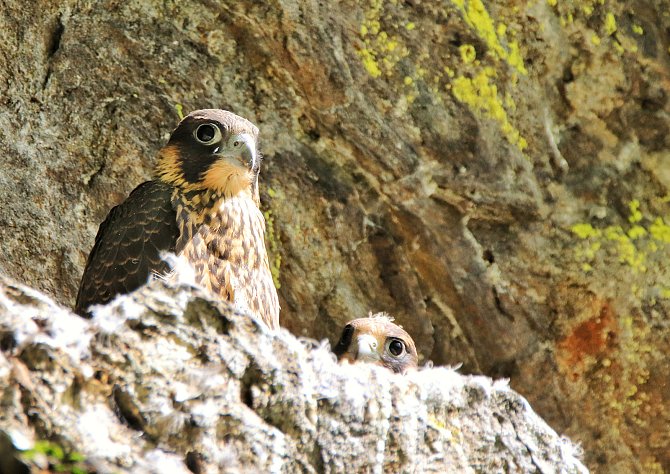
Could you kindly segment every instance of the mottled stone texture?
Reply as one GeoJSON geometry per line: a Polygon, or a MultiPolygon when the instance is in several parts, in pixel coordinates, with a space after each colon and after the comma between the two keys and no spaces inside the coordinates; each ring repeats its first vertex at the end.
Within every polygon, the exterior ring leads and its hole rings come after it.
{"type": "Polygon", "coordinates": [[[36,439],[56,440],[66,452],[74,449],[86,458],[79,466],[99,472],[271,472],[340,473],[363,472],[547,472],[586,473],[570,441],[561,438],[532,411],[526,400],[503,383],[480,376],[463,376],[448,368],[428,368],[405,377],[371,365],[338,365],[328,347],[296,338],[284,330],[274,334],[248,315],[237,313],[227,304],[215,301],[197,289],[153,284],[96,312],[92,322],[75,316],[33,290],[6,280],[0,282],[0,438],[0,472],[22,473],[15,447],[36,439]]]}
{"type": "Polygon", "coordinates": [[[226,107],[258,124],[266,159],[261,177],[263,205],[273,223],[269,246],[277,260],[283,325],[295,334],[334,340],[344,321],[375,311],[388,311],[414,336],[423,359],[445,364],[463,362],[463,372],[507,377],[553,428],[584,444],[586,464],[598,472],[670,471],[670,351],[668,262],[670,181],[670,1],[510,1],[271,1],[267,2],[87,1],[20,2],[5,0],[0,11],[0,161],[0,271],[50,294],[61,304],[70,305],[98,225],[108,210],[151,173],[154,154],[178,120],[176,108],[226,107]]]}

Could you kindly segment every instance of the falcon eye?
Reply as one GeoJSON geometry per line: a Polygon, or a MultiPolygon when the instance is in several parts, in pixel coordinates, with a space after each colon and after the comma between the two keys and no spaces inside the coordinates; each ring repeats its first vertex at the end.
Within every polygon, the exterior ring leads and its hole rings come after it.
{"type": "Polygon", "coordinates": [[[233,143],[233,147],[238,148],[240,145],[241,147],[242,142],[240,141],[234,141],[233,143]]]}
{"type": "Polygon", "coordinates": [[[216,125],[207,123],[208,124],[203,124],[198,127],[195,132],[195,137],[201,144],[209,145],[219,140],[221,136],[221,133],[219,129],[216,125]]]}
{"type": "Polygon", "coordinates": [[[393,338],[387,344],[387,349],[389,353],[395,357],[401,356],[405,351],[405,345],[403,341],[399,339],[393,338]]]}

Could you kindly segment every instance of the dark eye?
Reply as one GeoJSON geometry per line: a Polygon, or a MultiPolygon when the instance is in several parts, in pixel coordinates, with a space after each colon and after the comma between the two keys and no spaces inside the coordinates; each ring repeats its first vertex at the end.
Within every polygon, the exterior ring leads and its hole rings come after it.
{"type": "Polygon", "coordinates": [[[234,141],[233,144],[234,147],[237,148],[240,146],[241,146],[242,142],[240,141],[234,141]]]}
{"type": "Polygon", "coordinates": [[[404,342],[399,339],[391,339],[387,345],[387,349],[389,353],[395,357],[401,356],[405,351],[405,346],[404,342]]]}
{"type": "Polygon", "coordinates": [[[202,124],[196,129],[195,134],[196,139],[200,142],[207,145],[214,143],[220,137],[221,133],[218,128],[218,127],[212,124],[202,124]]]}

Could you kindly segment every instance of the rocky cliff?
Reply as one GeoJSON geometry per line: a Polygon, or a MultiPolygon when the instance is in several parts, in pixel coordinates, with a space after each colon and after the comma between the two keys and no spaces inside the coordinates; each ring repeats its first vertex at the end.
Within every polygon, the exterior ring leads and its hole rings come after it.
{"type": "Polygon", "coordinates": [[[3,150],[0,180],[0,270],[70,306],[99,222],[108,210],[151,173],[154,155],[178,120],[178,112],[207,107],[227,108],[254,121],[262,131],[262,199],[270,229],[268,240],[281,299],[283,325],[295,335],[334,339],[345,320],[375,311],[388,311],[415,337],[422,359],[441,364],[463,363],[463,373],[505,377],[555,429],[584,444],[586,464],[598,472],[670,471],[670,421],[668,287],[670,116],[670,3],[666,1],[555,0],[524,2],[506,0],[278,2],[74,1],[29,3],[6,0],[0,13],[0,141],[3,150]]]}
{"type": "Polygon", "coordinates": [[[213,300],[197,289],[153,284],[98,311],[91,322],[69,313],[38,292],[6,280],[0,284],[0,454],[0,472],[18,474],[30,466],[62,472],[204,473],[227,472],[347,472],[547,472],[586,473],[573,444],[555,434],[531,409],[527,401],[502,382],[494,382],[485,377],[465,377],[448,368],[428,368],[404,377],[380,367],[365,364],[339,366],[329,348],[310,340],[300,341],[285,330],[274,334],[247,315],[236,313],[229,305],[213,300]]]}

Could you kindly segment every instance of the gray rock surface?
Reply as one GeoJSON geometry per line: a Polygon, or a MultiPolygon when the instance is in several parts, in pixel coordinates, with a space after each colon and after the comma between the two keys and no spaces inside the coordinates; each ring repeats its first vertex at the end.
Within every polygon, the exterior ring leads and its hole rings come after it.
{"type": "Polygon", "coordinates": [[[525,399],[508,387],[507,382],[461,375],[451,368],[427,368],[402,377],[368,364],[338,365],[326,344],[297,339],[285,330],[273,333],[251,318],[189,286],[171,287],[159,281],[98,310],[91,321],[81,319],[37,291],[3,278],[0,287],[0,440],[4,472],[20,472],[16,446],[26,449],[37,440],[55,440],[67,451],[73,449],[85,457],[86,468],[106,472],[343,472],[586,472],[571,442],[557,435],[534,413],[525,399]]]}
{"type": "Polygon", "coordinates": [[[177,122],[177,105],[186,112],[205,107],[227,108],[258,124],[265,161],[261,176],[262,204],[272,222],[268,242],[279,283],[283,326],[297,335],[334,341],[346,320],[382,310],[391,313],[415,338],[421,358],[443,365],[463,363],[462,372],[506,379],[552,427],[584,445],[587,466],[598,472],[670,472],[670,265],[670,2],[666,0],[538,0],[352,1],[280,0],[235,2],[156,0],[55,0],[47,2],[2,1],[0,11],[0,272],[46,293],[62,305],[71,305],[97,227],[108,211],[151,173],[155,154],[177,122]]]}

